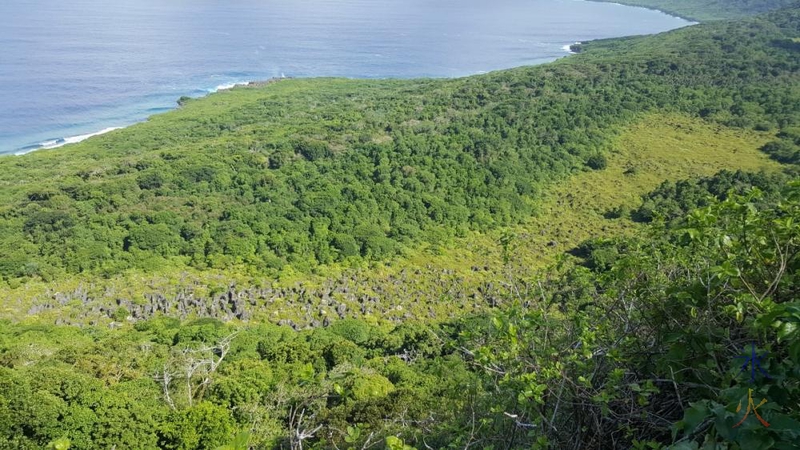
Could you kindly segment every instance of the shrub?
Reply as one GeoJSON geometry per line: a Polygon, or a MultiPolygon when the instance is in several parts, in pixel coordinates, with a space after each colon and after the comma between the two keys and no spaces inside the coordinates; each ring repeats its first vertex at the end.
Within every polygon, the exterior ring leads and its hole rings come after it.
{"type": "Polygon", "coordinates": [[[327,144],[323,142],[314,140],[300,140],[295,145],[295,151],[311,162],[330,156],[332,153],[327,144]]]}
{"type": "Polygon", "coordinates": [[[604,170],[607,166],[607,158],[603,155],[594,155],[589,157],[587,161],[587,166],[594,170],[604,170]]]}

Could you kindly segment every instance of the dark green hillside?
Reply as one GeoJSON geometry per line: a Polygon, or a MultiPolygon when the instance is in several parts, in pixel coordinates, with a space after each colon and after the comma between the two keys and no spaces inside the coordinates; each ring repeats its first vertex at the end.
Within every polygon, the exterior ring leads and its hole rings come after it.
{"type": "Polygon", "coordinates": [[[579,449],[795,449],[800,435],[800,304],[797,300],[800,263],[800,185],[796,181],[768,200],[751,191],[688,213],[678,228],[651,225],[641,237],[621,240],[601,249],[617,257],[590,269],[565,263],[533,278],[513,277],[502,279],[517,289],[496,299],[503,306],[483,315],[431,324],[407,323],[388,328],[353,319],[334,322],[330,327],[299,331],[267,324],[236,325],[207,319],[186,322],[158,317],[116,330],[105,327],[71,327],[3,322],[0,328],[0,449],[76,448],[81,449],[301,449],[382,448],[387,450],[441,448],[579,449]],[[737,357],[750,352],[750,344],[762,356],[767,378],[758,373],[751,381],[737,357]],[[736,405],[747,401],[750,390],[768,427],[762,426],[753,413],[746,421],[736,405]]]}
{"type": "Polygon", "coordinates": [[[724,19],[732,19],[750,16],[790,6],[796,4],[796,0],[619,0],[592,0],[596,1],[606,1],[628,5],[657,9],[665,12],[698,21],[708,21],[724,19]]]}
{"type": "Polygon", "coordinates": [[[800,139],[800,8],[736,22],[715,22],[655,36],[588,43],[581,54],[551,64],[453,80],[371,81],[339,80],[289,80],[214,94],[138,125],[61,149],[0,160],[0,450],[503,449],[796,450],[800,441],[800,185],[796,178],[800,139]],[[754,352],[766,376],[741,358],[754,352]]]}
{"type": "Polygon", "coordinates": [[[798,9],[744,22],[705,25],[647,38],[613,40],[584,46],[585,53],[553,64],[455,80],[411,81],[288,80],[256,88],[241,88],[186,103],[180,110],[153,118],[148,122],[61,150],[0,159],[0,274],[5,280],[58,279],[78,272],[108,276],[133,268],[151,271],[166,267],[223,268],[241,265],[254,273],[270,273],[287,265],[303,270],[338,261],[384,259],[418,242],[435,242],[473,230],[487,230],[519,222],[534,212],[540,191],[552,181],[599,165],[618,126],[646,111],[678,111],[730,126],[773,131],[796,126],[800,101],[797,48],[785,44],[800,35],[798,9]]]}

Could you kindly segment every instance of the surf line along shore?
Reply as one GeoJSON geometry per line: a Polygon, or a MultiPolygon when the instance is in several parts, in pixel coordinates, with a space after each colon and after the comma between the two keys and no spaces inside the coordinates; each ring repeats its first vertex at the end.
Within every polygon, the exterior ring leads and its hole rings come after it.
{"type": "MultiPolygon", "coordinates": [[[[237,88],[254,88],[263,87],[280,81],[292,79],[294,77],[287,77],[283,75],[280,77],[275,77],[264,80],[256,81],[250,81],[227,84],[227,85],[218,86],[215,90],[209,93],[210,94],[231,90],[237,88]]],[[[193,97],[183,96],[177,100],[179,107],[183,106],[189,101],[193,99],[193,97]]]]}
{"type": "MultiPolygon", "coordinates": [[[[113,127],[108,127],[96,132],[62,138],[53,139],[34,145],[22,148],[11,154],[15,156],[22,156],[29,153],[40,150],[49,150],[59,148],[66,145],[78,143],[90,138],[121,129],[126,128],[125,126],[117,126],[113,127]]],[[[220,86],[209,94],[233,89],[239,87],[254,88],[261,87],[284,80],[291,79],[293,77],[287,77],[282,75],[281,77],[276,77],[264,80],[243,82],[220,86]]],[[[193,97],[184,96],[177,100],[179,107],[183,105],[193,97]]]]}

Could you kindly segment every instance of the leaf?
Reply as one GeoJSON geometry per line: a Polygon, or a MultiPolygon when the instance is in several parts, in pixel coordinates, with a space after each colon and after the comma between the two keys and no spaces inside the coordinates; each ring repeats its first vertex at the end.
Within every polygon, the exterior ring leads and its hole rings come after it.
{"type": "Polygon", "coordinates": [[[715,428],[719,436],[729,441],[733,440],[736,434],[737,429],[733,428],[733,426],[736,423],[731,416],[717,414],[715,420],[715,428]]]}
{"type": "Polygon", "coordinates": [[[391,449],[393,449],[397,447],[402,447],[403,443],[404,442],[400,439],[394,436],[387,436],[386,439],[386,445],[391,449]]]}
{"type": "Polygon", "coordinates": [[[795,444],[791,442],[780,442],[775,444],[774,449],[779,450],[798,450],[798,446],[795,444]]]}
{"type": "Polygon", "coordinates": [[[683,441],[678,443],[671,446],[667,447],[667,449],[672,450],[696,450],[698,449],[698,445],[696,442],[692,441],[683,441]]]}
{"type": "Polygon", "coordinates": [[[502,320],[497,317],[492,317],[491,321],[496,330],[502,330],[503,326],[502,320]]]}
{"type": "Polygon", "coordinates": [[[790,357],[795,363],[800,362],[800,339],[799,339],[791,344],[790,343],[789,351],[789,355],[790,357]]]}
{"type": "Polygon", "coordinates": [[[789,340],[793,339],[793,335],[797,332],[797,324],[790,322],[783,322],[777,333],[778,342],[782,342],[785,340],[789,340]]]}
{"type": "Polygon", "coordinates": [[[766,450],[772,448],[775,443],[774,439],[768,435],[765,429],[760,428],[752,430],[744,430],[741,434],[739,440],[741,448],[749,450],[766,450]]]}
{"type": "Polygon", "coordinates": [[[349,426],[346,428],[347,434],[345,438],[345,442],[350,443],[355,443],[359,438],[361,434],[361,429],[358,427],[353,427],[349,426]]]}
{"type": "Polygon", "coordinates": [[[71,441],[65,437],[60,438],[55,440],[49,443],[48,448],[56,450],[68,450],[71,446],[71,441]]]}
{"type": "Polygon", "coordinates": [[[733,265],[730,261],[725,261],[722,265],[712,268],[712,272],[714,272],[719,278],[728,277],[739,277],[740,273],[739,269],[733,265]]]}
{"type": "Polygon", "coordinates": [[[702,402],[691,403],[690,408],[685,411],[682,422],[684,426],[684,431],[687,435],[690,434],[712,414],[705,403],[701,401],[702,402]]]}
{"type": "Polygon", "coordinates": [[[250,433],[245,431],[237,434],[234,438],[231,443],[221,446],[216,448],[216,450],[248,450],[249,446],[248,446],[250,438],[250,433]]]}
{"type": "Polygon", "coordinates": [[[799,422],[784,414],[778,414],[771,417],[769,421],[771,431],[780,432],[789,432],[794,437],[800,437],[800,422],[799,422]]]}
{"type": "Polygon", "coordinates": [[[237,434],[233,441],[233,445],[238,449],[243,450],[247,449],[250,438],[250,432],[242,432],[237,434]]]}

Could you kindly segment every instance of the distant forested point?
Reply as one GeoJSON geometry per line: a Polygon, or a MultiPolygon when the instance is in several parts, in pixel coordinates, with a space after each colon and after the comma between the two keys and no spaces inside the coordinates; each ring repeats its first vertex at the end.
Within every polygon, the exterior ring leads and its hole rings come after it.
{"type": "Polygon", "coordinates": [[[727,19],[735,19],[796,5],[798,0],[591,0],[602,2],[610,2],[633,6],[637,6],[655,9],[691,20],[702,21],[700,22],[727,19]]]}

